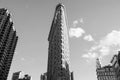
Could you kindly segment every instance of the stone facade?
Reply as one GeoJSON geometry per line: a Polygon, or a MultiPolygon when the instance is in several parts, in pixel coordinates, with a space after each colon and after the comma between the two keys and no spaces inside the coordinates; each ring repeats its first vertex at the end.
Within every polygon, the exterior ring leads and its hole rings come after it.
{"type": "Polygon", "coordinates": [[[12,22],[11,16],[7,9],[3,8],[1,8],[0,11],[0,80],[7,80],[7,78],[10,68],[12,60],[14,53],[14,52],[18,38],[18,35],[17,37],[16,32],[13,25],[13,20],[12,22]]]}
{"type": "Polygon", "coordinates": [[[17,80],[32,80],[31,77],[31,75],[30,77],[27,73],[25,76],[24,74],[24,77],[17,80]]]}
{"type": "Polygon", "coordinates": [[[47,80],[47,73],[45,73],[41,75],[40,79],[43,80],[47,80]]]}
{"type": "Polygon", "coordinates": [[[120,67],[119,60],[120,62],[119,58],[120,60],[120,51],[118,55],[114,55],[109,65],[101,67],[100,63],[97,58],[97,70],[96,68],[97,75],[97,79],[100,80],[120,80],[120,67]]]}
{"type": "Polygon", "coordinates": [[[19,80],[17,79],[21,78],[22,72],[20,71],[18,72],[13,73],[12,80],[19,80]]]}
{"type": "Polygon", "coordinates": [[[41,76],[42,79],[40,80],[45,80],[43,79],[47,80],[69,80],[73,79],[73,72],[72,74],[69,70],[69,47],[68,34],[66,20],[65,9],[64,5],[60,4],[59,3],[56,7],[54,16],[51,27],[48,39],[49,43],[48,56],[48,62],[47,73],[43,75],[41,75],[41,76]],[[44,79],[42,77],[46,77],[48,78],[44,78],[44,79]],[[72,79],[71,77],[72,75],[72,79]]]}
{"type": "Polygon", "coordinates": [[[31,76],[30,76],[27,74],[25,74],[21,71],[13,73],[12,80],[31,80],[31,76]]]}

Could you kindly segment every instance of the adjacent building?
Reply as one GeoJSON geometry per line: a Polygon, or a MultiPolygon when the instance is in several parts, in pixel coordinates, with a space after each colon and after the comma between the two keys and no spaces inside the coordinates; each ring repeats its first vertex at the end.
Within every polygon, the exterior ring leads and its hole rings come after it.
{"type": "Polygon", "coordinates": [[[43,80],[47,80],[47,73],[44,73],[43,75],[42,73],[40,79],[43,80]]]}
{"type": "Polygon", "coordinates": [[[120,80],[120,53],[119,51],[118,55],[114,55],[109,65],[101,67],[101,65],[99,59],[96,60],[96,62],[97,70],[96,68],[97,78],[99,80],[120,80]]]}
{"type": "Polygon", "coordinates": [[[49,45],[48,52],[48,60],[47,71],[46,73],[41,75],[41,80],[73,80],[73,72],[71,73],[69,69],[70,62],[69,61],[69,46],[68,33],[67,29],[66,16],[65,9],[64,5],[60,3],[60,4],[57,5],[55,11],[54,16],[51,27],[50,32],[48,38],[49,45]]]}
{"type": "Polygon", "coordinates": [[[18,71],[18,72],[13,73],[12,80],[17,80],[21,78],[23,78],[23,72],[22,71],[18,71]]]}
{"type": "Polygon", "coordinates": [[[18,38],[17,34],[16,36],[16,31],[13,25],[13,20],[12,22],[11,16],[7,9],[3,8],[1,8],[0,11],[0,80],[7,80],[7,78],[10,68],[12,60],[16,46],[18,38]]]}
{"type": "Polygon", "coordinates": [[[12,80],[33,80],[30,78],[32,77],[27,74],[25,74],[21,71],[13,73],[12,80]]]}
{"type": "Polygon", "coordinates": [[[25,76],[24,74],[24,77],[17,80],[32,80],[31,77],[31,75],[30,77],[27,73],[25,76]]]}

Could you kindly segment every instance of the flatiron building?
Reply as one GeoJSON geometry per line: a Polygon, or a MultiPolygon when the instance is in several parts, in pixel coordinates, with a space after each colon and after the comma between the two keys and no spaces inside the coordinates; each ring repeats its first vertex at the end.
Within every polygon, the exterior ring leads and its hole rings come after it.
{"type": "Polygon", "coordinates": [[[42,75],[41,76],[41,80],[73,80],[73,72],[70,72],[69,67],[69,45],[68,34],[67,27],[66,18],[65,9],[64,5],[60,3],[60,4],[57,5],[55,11],[51,27],[48,38],[49,45],[48,52],[48,59],[47,72],[42,75]]]}
{"type": "Polygon", "coordinates": [[[0,80],[7,80],[7,78],[10,68],[11,64],[15,49],[18,38],[18,36],[16,34],[16,30],[14,29],[13,22],[11,18],[11,16],[7,9],[3,8],[1,8],[0,11],[0,80]]]}

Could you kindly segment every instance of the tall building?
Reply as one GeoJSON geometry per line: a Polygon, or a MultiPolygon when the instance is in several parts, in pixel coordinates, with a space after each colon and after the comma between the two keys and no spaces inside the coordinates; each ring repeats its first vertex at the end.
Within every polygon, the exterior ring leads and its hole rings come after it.
{"type": "Polygon", "coordinates": [[[30,78],[32,77],[27,74],[23,75],[25,74],[21,71],[13,73],[12,80],[33,80],[30,78]]]}
{"type": "Polygon", "coordinates": [[[119,51],[118,55],[114,55],[109,65],[101,67],[101,65],[99,60],[98,58],[96,62],[97,70],[96,68],[97,78],[99,80],[120,80],[120,53],[119,51]]]}
{"type": "Polygon", "coordinates": [[[41,76],[41,80],[73,80],[73,71],[72,74],[69,70],[69,47],[68,34],[67,27],[66,18],[65,9],[64,5],[60,4],[59,3],[56,7],[53,20],[52,23],[50,31],[48,38],[49,45],[48,54],[48,58],[47,73],[42,75],[41,76]]]}
{"type": "Polygon", "coordinates": [[[13,22],[11,18],[11,16],[7,9],[3,8],[1,8],[0,11],[0,80],[7,80],[7,78],[10,68],[12,60],[14,53],[14,52],[18,38],[18,36],[16,34],[16,30],[14,29],[13,22]]]}

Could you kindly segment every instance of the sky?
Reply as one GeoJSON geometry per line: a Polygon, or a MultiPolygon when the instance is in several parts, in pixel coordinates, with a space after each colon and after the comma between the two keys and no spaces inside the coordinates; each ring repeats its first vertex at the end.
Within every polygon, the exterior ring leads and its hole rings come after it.
{"type": "Polygon", "coordinates": [[[74,71],[74,80],[97,80],[96,75],[96,58],[99,57],[101,62],[102,66],[107,65],[108,65],[113,55],[118,53],[118,51],[120,48],[120,4],[119,6],[120,1],[118,0],[0,0],[0,7],[3,8],[7,8],[12,15],[12,19],[17,32],[18,37],[19,35],[18,43],[16,48],[8,78],[8,80],[12,80],[11,79],[13,72],[22,71],[32,76],[32,80],[40,80],[40,76],[41,74],[46,72],[47,70],[48,47],[48,36],[53,18],[56,5],[60,2],[64,4],[65,5],[67,17],[69,38],[70,54],[70,71],[74,71]]]}

